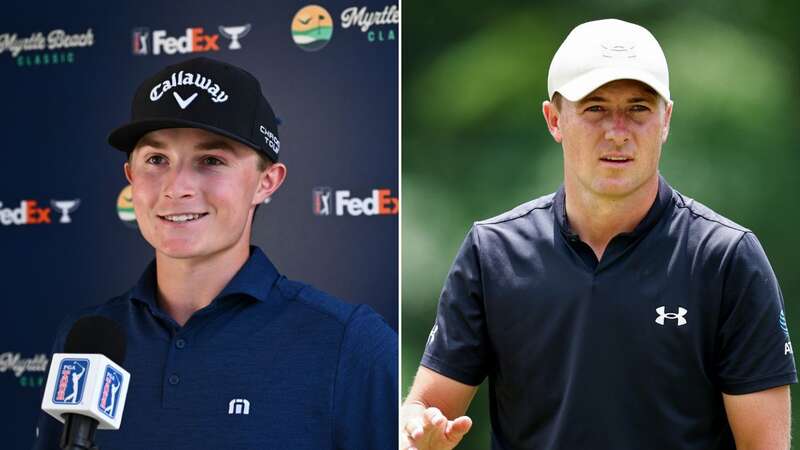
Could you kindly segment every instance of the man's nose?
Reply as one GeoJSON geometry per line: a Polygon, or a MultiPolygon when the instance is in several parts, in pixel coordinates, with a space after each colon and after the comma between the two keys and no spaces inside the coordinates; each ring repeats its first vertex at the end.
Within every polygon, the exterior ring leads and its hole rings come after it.
{"type": "Polygon", "coordinates": [[[163,187],[163,195],[168,198],[172,199],[185,198],[189,198],[195,195],[196,186],[195,181],[195,177],[191,165],[180,163],[171,167],[167,175],[165,183],[163,187]]]}
{"type": "Polygon", "coordinates": [[[612,142],[617,146],[621,146],[628,142],[630,138],[630,133],[628,119],[624,111],[614,111],[610,116],[605,126],[606,126],[605,138],[612,142]]]}

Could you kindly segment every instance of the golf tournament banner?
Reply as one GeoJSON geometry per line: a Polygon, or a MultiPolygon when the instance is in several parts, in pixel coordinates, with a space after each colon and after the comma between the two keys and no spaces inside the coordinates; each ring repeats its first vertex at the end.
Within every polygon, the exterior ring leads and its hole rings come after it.
{"type": "Polygon", "coordinates": [[[253,228],[253,244],[260,246],[285,276],[310,283],[349,303],[367,303],[397,330],[398,254],[398,42],[399,12],[397,4],[379,1],[299,3],[282,0],[267,2],[245,1],[233,5],[208,2],[165,2],[148,1],[99,6],[53,2],[6,5],[0,20],[0,77],[5,87],[0,109],[5,164],[0,165],[0,236],[2,293],[0,339],[0,397],[6,401],[0,417],[7,438],[2,448],[27,449],[32,441],[54,335],[65,314],[124,293],[135,283],[155,253],[138,232],[129,188],[123,173],[124,154],[106,144],[108,132],[129,120],[132,94],[139,83],[165,66],[202,55],[238,65],[257,77],[280,122],[281,160],[288,168],[288,179],[276,194],[260,207],[253,228]]]}

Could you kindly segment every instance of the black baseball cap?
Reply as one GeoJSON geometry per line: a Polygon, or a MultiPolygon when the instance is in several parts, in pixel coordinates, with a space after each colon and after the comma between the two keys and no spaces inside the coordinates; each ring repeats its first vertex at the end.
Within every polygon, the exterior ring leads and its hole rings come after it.
{"type": "Polygon", "coordinates": [[[131,121],[111,132],[108,137],[108,144],[124,152],[131,152],[140,138],[150,131],[167,128],[200,128],[227,137],[247,145],[264,154],[274,162],[278,161],[280,145],[275,114],[263,95],[259,81],[250,73],[233,65],[205,57],[199,57],[168,66],[139,85],[135,93],[131,109],[131,121]]]}

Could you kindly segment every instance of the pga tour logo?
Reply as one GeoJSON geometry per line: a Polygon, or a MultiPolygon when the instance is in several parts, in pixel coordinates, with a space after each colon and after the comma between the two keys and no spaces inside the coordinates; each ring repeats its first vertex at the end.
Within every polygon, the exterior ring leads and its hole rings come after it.
{"type": "Polygon", "coordinates": [[[86,359],[64,359],[60,364],[53,397],[53,402],[57,404],[80,404],[82,400],[86,378],[85,376],[88,370],[90,362],[86,359]]]}
{"type": "Polygon", "coordinates": [[[317,187],[312,190],[312,210],[315,215],[322,216],[334,215],[339,216],[347,215],[352,216],[397,215],[399,211],[398,197],[392,197],[390,189],[373,189],[371,196],[364,198],[352,197],[350,190],[334,190],[329,187],[317,187]]]}
{"type": "Polygon", "coordinates": [[[111,419],[115,418],[117,411],[117,406],[119,399],[119,392],[123,382],[124,375],[109,365],[108,365],[104,374],[100,397],[99,396],[98,407],[100,411],[111,419]]]}

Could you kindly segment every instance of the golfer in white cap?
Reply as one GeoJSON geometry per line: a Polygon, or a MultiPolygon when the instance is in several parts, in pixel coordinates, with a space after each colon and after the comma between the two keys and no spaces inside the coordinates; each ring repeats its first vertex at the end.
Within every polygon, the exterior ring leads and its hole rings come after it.
{"type": "Polygon", "coordinates": [[[789,384],[798,382],[780,287],[755,234],[673,189],[658,172],[662,145],[666,142],[673,110],[666,59],[655,37],[641,26],[613,19],[583,23],[571,32],[553,57],[548,78],[549,99],[542,106],[550,135],[564,148],[564,184],[557,192],[537,198],[496,217],[474,223],[456,257],[439,299],[438,312],[414,383],[401,411],[401,449],[449,449],[455,447],[473,424],[464,414],[480,383],[489,377],[492,449],[703,449],[789,449],[789,384]]]}

